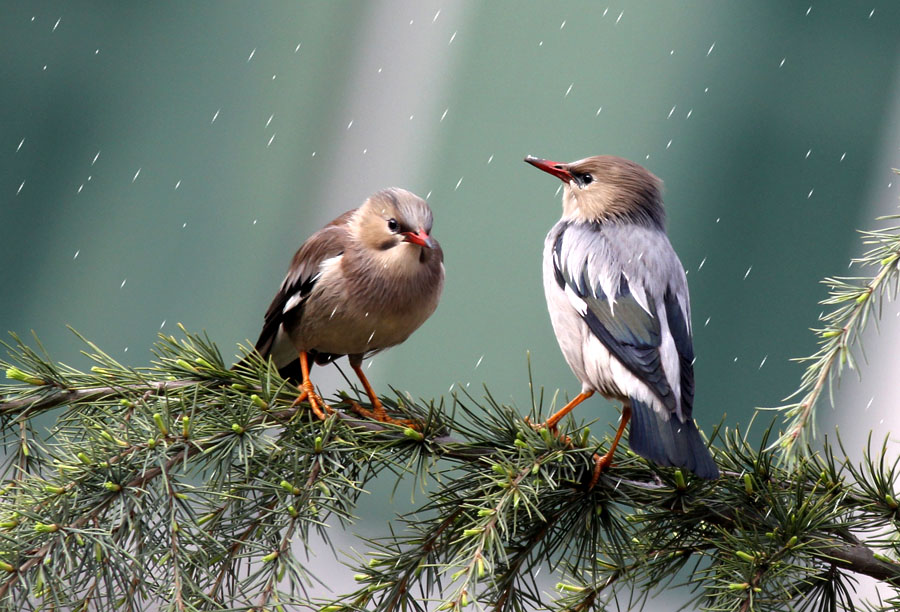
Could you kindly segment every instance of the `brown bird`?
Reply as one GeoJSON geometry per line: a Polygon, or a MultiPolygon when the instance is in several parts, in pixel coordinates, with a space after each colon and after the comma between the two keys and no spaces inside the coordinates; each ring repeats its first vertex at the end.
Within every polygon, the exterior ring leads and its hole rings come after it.
{"type": "Polygon", "coordinates": [[[315,414],[323,420],[330,409],[317,393],[309,376],[312,363],[326,364],[346,354],[370,400],[372,412],[355,405],[360,414],[385,422],[400,423],[389,417],[360,367],[364,359],[406,340],[436,309],[444,283],[443,253],[439,244],[432,236],[432,212],[424,200],[405,189],[391,188],[375,193],[359,208],[346,212],[307,239],[294,256],[288,272],[266,313],[263,329],[254,348],[264,358],[270,358],[283,375],[296,375],[298,364],[302,391],[295,404],[307,399],[315,414]]]}
{"type": "Polygon", "coordinates": [[[666,235],[660,180],[637,163],[619,157],[597,156],[569,163],[554,162],[529,156],[525,161],[563,181],[563,216],[546,236],[543,261],[543,282],[552,325],[565,359],[582,384],[581,393],[544,423],[552,431],[567,413],[596,392],[623,403],[622,418],[613,443],[604,457],[596,456],[592,487],[602,470],[611,464],[613,453],[630,419],[629,445],[634,452],[661,465],[683,467],[708,480],[718,477],[718,469],[692,418],[694,394],[693,353],[689,295],[684,269],[666,235]]]}

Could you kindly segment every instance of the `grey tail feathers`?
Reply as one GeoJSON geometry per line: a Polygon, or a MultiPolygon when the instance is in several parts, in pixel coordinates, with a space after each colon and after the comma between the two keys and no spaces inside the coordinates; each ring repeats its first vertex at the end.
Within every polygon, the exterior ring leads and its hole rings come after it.
{"type": "Polygon", "coordinates": [[[632,398],[631,403],[632,412],[629,436],[629,445],[631,450],[661,466],[670,466],[686,468],[703,479],[717,479],[719,472],[710,452],[691,418],[682,423],[675,414],[671,414],[668,420],[663,419],[651,406],[632,398]]]}

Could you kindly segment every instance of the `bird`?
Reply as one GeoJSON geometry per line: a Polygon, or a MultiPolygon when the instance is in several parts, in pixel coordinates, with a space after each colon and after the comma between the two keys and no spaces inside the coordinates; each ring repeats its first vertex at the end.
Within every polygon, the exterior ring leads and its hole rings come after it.
{"type": "Polygon", "coordinates": [[[542,424],[553,432],[566,414],[595,393],[622,404],[622,416],[613,442],[604,456],[595,455],[591,488],[612,462],[614,452],[630,420],[629,445],[633,452],[659,465],[685,468],[703,479],[717,479],[719,471],[692,418],[694,395],[694,356],[688,287],[684,269],[667,236],[660,180],[636,162],[610,155],[593,156],[566,164],[529,156],[524,161],[563,181],[562,216],[546,236],[543,252],[543,284],[552,326],[566,362],[582,385],[581,392],[542,424]]]}
{"type": "Polygon", "coordinates": [[[445,274],[441,246],[432,235],[433,215],[427,203],[412,192],[395,187],[378,191],[357,208],[344,213],[310,236],[299,248],[279,289],[266,312],[255,350],[264,359],[270,359],[282,375],[299,379],[301,392],[294,405],[306,400],[317,417],[323,420],[331,410],[316,391],[310,377],[312,364],[324,365],[346,355],[371,402],[372,410],[366,410],[354,402],[354,410],[366,417],[389,423],[408,423],[389,417],[361,368],[364,359],[404,341],[436,311],[443,287],[445,274]]]}

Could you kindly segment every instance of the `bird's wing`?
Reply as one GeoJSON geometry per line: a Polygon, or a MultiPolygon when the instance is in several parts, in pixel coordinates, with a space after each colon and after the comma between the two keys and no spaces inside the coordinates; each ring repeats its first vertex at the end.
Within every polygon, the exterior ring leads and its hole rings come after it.
{"type": "Polygon", "coordinates": [[[265,315],[263,328],[256,344],[257,351],[264,357],[268,357],[280,326],[287,319],[295,323],[302,314],[302,308],[322,273],[322,263],[342,255],[346,245],[348,234],[346,225],[338,222],[342,216],[307,239],[294,256],[288,272],[278,292],[271,303],[265,315]]]}
{"type": "Polygon", "coordinates": [[[614,235],[605,228],[587,224],[570,224],[558,234],[552,249],[553,267],[556,281],[591,332],[629,371],[642,381],[670,412],[679,412],[682,418],[689,417],[693,395],[693,352],[689,322],[689,312],[684,306],[687,302],[683,271],[666,239],[664,254],[653,241],[665,234],[639,233],[629,236],[614,235]],[[677,354],[678,378],[682,402],[678,401],[663,364],[663,317],[672,336],[677,354]],[[676,265],[664,260],[670,253],[676,265]]]}
{"type": "MultiPolygon", "coordinates": [[[[684,418],[691,418],[694,396],[694,377],[693,366],[695,358],[691,334],[689,302],[686,287],[686,281],[668,286],[664,298],[665,312],[668,324],[679,359],[680,375],[681,411],[684,418]]],[[[683,280],[683,269],[679,268],[680,273],[683,280]]]]}

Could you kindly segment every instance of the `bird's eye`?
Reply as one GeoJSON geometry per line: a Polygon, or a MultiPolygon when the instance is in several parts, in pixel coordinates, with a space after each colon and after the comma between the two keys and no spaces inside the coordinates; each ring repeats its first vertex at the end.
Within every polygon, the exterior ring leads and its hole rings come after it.
{"type": "Polygon", "coordinates": [[[581,176],[581,181],[583,185],[587,185],[593,182],[593,177],[590,173],[586,173],[581,176]]]}
{"type": "Polygon", "coordinates": [[[399,224],[396,219],[392,218],[388,220],[387,225],[389,230],[393,232],[396,232],[399,228],[399,224]]]}

